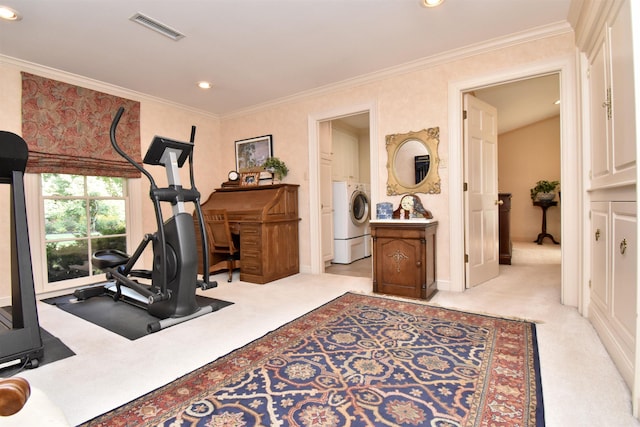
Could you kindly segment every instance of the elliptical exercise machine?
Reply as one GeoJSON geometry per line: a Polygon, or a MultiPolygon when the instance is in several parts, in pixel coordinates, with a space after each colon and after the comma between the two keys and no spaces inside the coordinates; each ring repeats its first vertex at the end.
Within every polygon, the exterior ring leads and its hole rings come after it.
{"type": "Polygon", "coordinates": [[[116,128],[125,109],[120,106],[110,127],[110,138],[113,148],[124,158],[141,172],[150,181],[150,196],[153,201],[158,231],[152,234],[146,234],[132,256],[115,249],[97,250],[92,257],[92,264],[105,272],[110,283],[80,288],[73,295],[80,300],[107,293],[112,294],[115,301],[122,300],[145,309],[160,320],[147,324],[147,331],[151,333],[214,311],[213,305],[199,306],[196,299],[196,287],[206,290],[217,286],[217,281],[210,282],[208,269],[204,268],[202,281],[197,278],[198,258],[194,223],[192,215],[185,210],[184,203],[191,202],[195,204],[202,244],[203,267],[209,265],[206,234],[200,206],[200,194],[195,187],[193,168],[193,154],[195,127],[192,127],[191,141],[187,143],[155,136],[143,160],[144,164],[165,166],[169,187],[160,189],[149,172],[120,148],[116,139],[116,128]],[[134,266],[150,242],[153,242],[153,270],[133,270],[134,266]],[[180,181],[179,170],[188,159],[191,189],[183,188],[180,181]],[[171,202],[173,216],[164,222],[160,202],[171,202]],[[140,283],[136,278],[151,279],[151,284],[140,283]]]}

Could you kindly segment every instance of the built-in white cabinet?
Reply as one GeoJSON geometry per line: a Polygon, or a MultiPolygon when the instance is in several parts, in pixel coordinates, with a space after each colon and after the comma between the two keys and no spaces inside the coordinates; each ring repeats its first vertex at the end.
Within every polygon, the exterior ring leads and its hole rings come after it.
{"type": "Polygon", "coordinates": [[[633,389],[635,370],[636,325],[637,319],[637,206],[636,202],[599,201],[591,203],[591,227],[590,231],[591,267],[590,289],[591,293],[590,318],[627,384],[633,389]]]}
{"type": "Polygon", "coordinates": [[[599,36],[590,57],[588,77],[589,81],[591,137],[591,189],[636,182],[636,150],[635,137],[636,133],[634,97],[629,95],[634,93],[633,55],[630,2],[627,0],[620,3],[619,8],[612,10],[610,18],[599,36]]]}
{"type": "Polygon", "coordinates": [[[633,395],[634,413],[637,417],[640,410],[640,389],[638,324],[637,231],[637,175],[636,164],[637,124],[634,89],[638,83],[634,75],[632,22],[640,23],[640,17],[633,14],[631,0],[613,0],[605,2],[585,2],[576,30],[577,43],[585,54],[587,67],[585,71],[588,109],[585,119],[585,134],[590,146],[590,162],[585,162],[589,169],[586,198],[589,204],[590,220],[585,257],[589,284],[588,316],[633,395]]]}
{"type": "Polygon", "coordinates": [[[360,162],[359,149],[359,141],[356,135],[336,127],[332,127],[333,175],[333,181],[360,181],[359,160],[360,162]]]}

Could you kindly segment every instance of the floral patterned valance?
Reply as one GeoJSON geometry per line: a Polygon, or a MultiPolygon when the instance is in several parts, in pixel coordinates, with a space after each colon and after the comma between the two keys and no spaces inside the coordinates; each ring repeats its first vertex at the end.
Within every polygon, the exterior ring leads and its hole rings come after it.
{"type": "Polygon", "coordinates": [[[111,123],[120,105],[126,109],[118,126],[116,134],[120,147],[136,161],[141,162],[140,145],[140,102],[129,100],[23,72],[22,77],[22,136],[29,146],[29,156],[26,172],[33,173],[62,173],[98,176],[139,177],[141,173],[119,155],[111,146],[109,134],[111,123]]]}

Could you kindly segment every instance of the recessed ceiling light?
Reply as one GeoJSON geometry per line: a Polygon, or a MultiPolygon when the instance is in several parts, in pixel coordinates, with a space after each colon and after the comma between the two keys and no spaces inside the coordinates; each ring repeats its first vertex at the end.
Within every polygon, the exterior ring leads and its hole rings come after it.
{"type": "Polygon", "coordinates": [[[1,6],[0,4],[0,19],[1,19],[9,21],[18,21],[22,19],[22,16],[15,10],[6,6],[1,6]]]}
{"type": "Polygon", "coordinates": [[[435,7],[441,5],[444,1],[445,0],[421,0],[421,5],[424,7],[430,7],[428,8],[435,7]]]}
{"type": "Polygon", "coordinates": [[[210,82],[204,81],[200,81],[202,82],[198,82],[198,87],[202,89],[208,89],[212,88],[212,84],[210,82]]]}

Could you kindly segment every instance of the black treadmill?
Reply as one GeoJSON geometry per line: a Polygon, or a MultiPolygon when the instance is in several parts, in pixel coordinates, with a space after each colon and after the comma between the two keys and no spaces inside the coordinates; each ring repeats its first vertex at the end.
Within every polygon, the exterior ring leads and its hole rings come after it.
{"type": "Polygon", "coordinates": [[[26,211],[24,187],[24,172],[27,164],[28,150],[26,142],[19,136],[10,132],[0,131],[0,184],[7,184],[11,186],[10,203],[11,214],[10,221],[11,265],[11,293],[12,303],[11,307],[0,308],[0,364],[20,360],[26,367],[33,368],[37,367],[44,353],[36,305],[26,211]]]}

